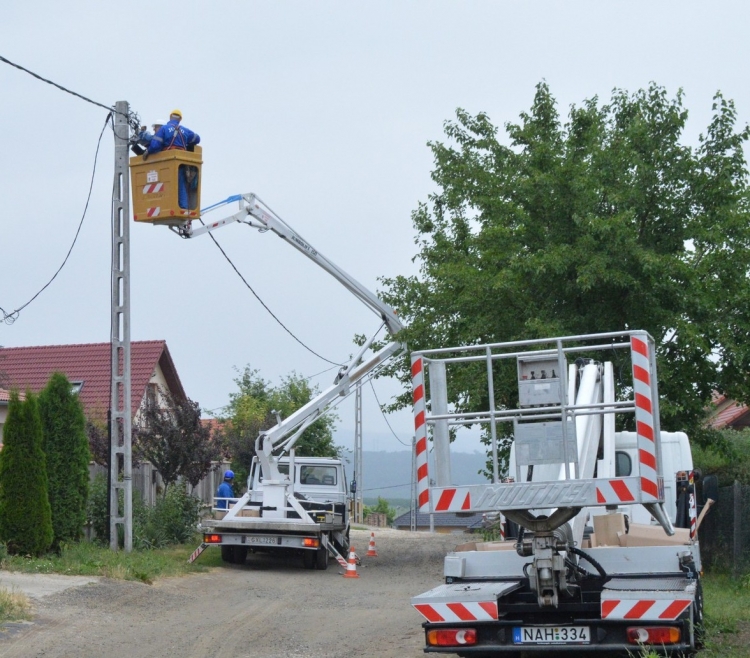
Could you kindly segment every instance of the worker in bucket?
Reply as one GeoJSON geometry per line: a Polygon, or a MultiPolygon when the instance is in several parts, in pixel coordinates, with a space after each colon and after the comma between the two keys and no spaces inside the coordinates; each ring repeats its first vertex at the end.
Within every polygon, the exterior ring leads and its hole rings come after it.
{"type": "MultiPolygon", "coordinates": [[[[149,143],[147,152],[143,154],[144,161],[151,154],[166,150],[184,150],[193,151],[195,146],[200,143],[200,135],[181,125],[182,114],[179,108],[171,111],[169,121],[155,132],[149,143]]],[[[179,166],[178,194],[178,203],[181,209],[189,209],[189,189],[191,185],[197,189],[197,180],[188,182],[186,172],[188,166],[183,165],[179,166]]]]}
{"type": "Polygon", "coordinates": [[[219,486],[216,493],[217,501],[216,509],[227,509],[229,501],[226,499],[230,499],[234,498],[234,493],[232,485],[234,477],[233,471],[227,470],[224,474],[224,480],[219,486]]]}

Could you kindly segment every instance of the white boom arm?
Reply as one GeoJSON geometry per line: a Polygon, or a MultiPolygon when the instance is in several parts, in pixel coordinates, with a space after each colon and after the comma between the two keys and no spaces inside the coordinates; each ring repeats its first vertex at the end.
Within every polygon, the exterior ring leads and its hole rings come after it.
{"type": "MultiPolygon", "coordinates": [[[[359,363],[375,338],[376,333],[362,347],[357,355],[340,369],[332,385],[294,413],[270,429],[260,434],[256,441],[256,451],[264,473],[264,480],[279,482],[286,478],[278,472],[278,457],[291,450],[305,429],[316,420],[342,396],[347,395],[351,385],[363,380],[388,359],[404,349],[404,345],[397,341],[391,342],[366,361],[359,363]],[[281,453],[274,456],[275,449],[281,453]]],[[[243,194],[232,197],[201,211],[205,212],[236,201],[241,208],[232,216],[193,229],[190,221],[172,229],[185,238],[191,238],[236,222],[246,224],[263,232],[270,230],[297,249],[330,274],[382,319],[383,324],[393,337],[404,327],[393,309],[315,249],[254,194],[243,194]]]]}

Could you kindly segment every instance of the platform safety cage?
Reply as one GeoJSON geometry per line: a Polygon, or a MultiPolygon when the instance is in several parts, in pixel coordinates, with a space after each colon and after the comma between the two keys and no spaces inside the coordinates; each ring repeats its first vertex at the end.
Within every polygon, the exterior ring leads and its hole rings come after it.
{"type": "MultiPolygon", "coordinates": [[[[646,331],[627,331],[425,350],[412,353],[412,370],[416,447],[418,503],[422,512],[481,512],[502,509],[550,509],[563,506],[595,506],[661,503],[664,499],[655,350],[654,339],[646,331]],[[634,414],[638,445],[637,473],[627,477],[603,479],[579,477],[575,419],[587,415],[611,416],[617,414],[634,414]],[[428,462],[428,430],[435,438],[448,435],[444,428],[479,425],[489,430],[493,467],[492,484],[457,486],[446,483],[431,484],[428,462]],[[619,399],[581,405],[568,397],[569,368],[578,358],[616,362],[620,380],[619,399]],[[486,408],[480,411],[460,412],[449,409],[449,385],[458,382],[465,384],[471,381],[472,394],[487,400],[486,408]],[[508,478],[501,478],[499,459],[500,430],[512,423],[519,469],[508,478]],[[566,478],[539,482],[526,482],[520,465],[560,463],[566,478]],[[495,390],[501,370],[507,384],[512,361],[516,363],[517,406],[498,403],[495,390]]],[[[436,460],[447,453],[435,444],[436,460]]]]}

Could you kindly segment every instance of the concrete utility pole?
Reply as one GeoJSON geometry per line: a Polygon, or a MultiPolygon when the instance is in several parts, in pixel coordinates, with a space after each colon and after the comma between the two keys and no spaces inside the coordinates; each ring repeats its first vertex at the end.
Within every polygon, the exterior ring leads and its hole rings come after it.
{"type": "Polygon", "coordinates": [[[357,483],[357,490],[355,493],[355,523],[363,523],[363,496],[362,487],[364,482],[363,473],[362,444],[362,412],[361,381],[356,385],[355,396],[355,444],[354,467],[357,483]]]}
{"type": "Polygon", "coordinates": [[[110,487],[110,549],[119,550],[118,525],[123,526],[125,552],[132,552],[132,445],[130,310],[130,258],[129,225],[130,207],[129,174],[128,170],[129,158],[129,104],[125,101],[118,101],[114,115],[115,161],[112,208],[111,345],[111,402],[110,487]],[[119,491],[123,491],[124,502],[120,504],[119,491]]]}

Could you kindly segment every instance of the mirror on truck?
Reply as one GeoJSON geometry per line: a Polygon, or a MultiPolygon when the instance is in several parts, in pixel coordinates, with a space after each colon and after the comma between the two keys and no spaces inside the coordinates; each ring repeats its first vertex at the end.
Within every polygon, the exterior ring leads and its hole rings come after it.
{"type": "Polygon", "coordinates": [[[357,489],[357,485],[356,480],[352,480],[350,484],[350,492],[351,494],[355,494],[357,489]]]}
{"type": "Polygon", "coordinates": [[[704,498],[706,501],[710,500],[717,501],[719,494],[718,478],[714,475],[707,475],[703,480],[703,488],[704,498]]]}

